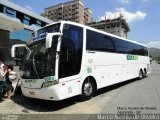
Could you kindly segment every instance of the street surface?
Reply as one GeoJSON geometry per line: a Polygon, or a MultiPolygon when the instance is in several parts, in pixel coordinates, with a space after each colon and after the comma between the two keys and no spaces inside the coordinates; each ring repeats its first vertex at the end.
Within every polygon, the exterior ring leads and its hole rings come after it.
{"type": "MultiPolygon", "coordinates": [[[[160,64],[153,62],[151,66],[152,67],[152,71],[150,75],[148,77],[141,80],[132,80],[115,85],[101,89],[100,89],[92,99],[87,101],[82,101],[77,97],[70,98],[59,102],[41,100],[29,98],[24,97],[23,95],[16,95],[12,96],[12,99],[7,99],[2,103],[0,103],[0,114],[4,115],[5,114],[19,114],[26,115],[27,118],[27,114],[32,115],[38,114],[39,116],[40,117],[35,117],[37,120],[41,118],[45,117],[45,119],[54,117],[54,118],[58,117],[57,114],[77,114],[73,116],[71,116],[68,119],[80,119],[84,118],[79,114],[116,114],[119,112],[138,112],[141,114],[145,113],[148,114],[160,114],[160,64]],[[48,116],[51,115],[50,117],[48,116]]],[[[59,117],[67,119],[68,118],[64,115],[59,115],[59,117]]],[[[90,115],[86,115],[87,120],[92,118],[92,116],[90,115]]]]}

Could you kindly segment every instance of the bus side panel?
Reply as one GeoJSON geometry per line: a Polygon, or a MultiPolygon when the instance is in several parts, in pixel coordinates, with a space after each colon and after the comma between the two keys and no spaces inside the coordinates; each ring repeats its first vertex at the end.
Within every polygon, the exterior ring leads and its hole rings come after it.
{"type": "Polygon", "coordinates": [[[85,54],[85,58],[86,58],[84,61],[85,65],[90,69],[92,69],[88,71],[92,72],[93,78],[94,76],[97,82],[97,88],[101,88],[107,86],[117,83],[118,83],[135,78],[139,76],[139,71],[142,67],[143,71],[145,67],[147,70],[148,57],[146,56],[138,56],[138,59],[127,59],[127,54],[121,54],[105,52],[99,52],[95,51],[93,52],[89,52],[85,54]]]}
{"type": "Polygon", "coordinates": [[[133,70],[134,72],[133,67],[135,65],[131,64],[126,64],[128,65],[124,65],[124,67],[126,75],[126,80],[128,80],[134,78],[134,74],[133,70]]]}
{"type": "Polygon", "coordinates": [[[126,55],[122,55],[110,53],[102,52],[96,52],[94,53],[90,52],[92,53],[87,53],[85,54],[86,58],[84,64],[85,66],[86,64],[86,69],[92,69],[88,72],[92,72],[92,73],[95,78],[97,82],[97,88],[100,88],[113,84],[126,80],[126,70],[124,64],[126,64],[126,55]]]}
{"type": "Polygon", "coordinates": [[[123,80],[126,80],[126,74],[124,74],[124,72],[123,65],[109,65],[105,66],[99,66],[97,70],[98,75],[101,76],[101,80],[100,78],[101,83],[100,87],[103,87],[111,85],[119,82],[123,80]],[[103,75],[100,74],[104,73],[103,74],[103,75]]]}

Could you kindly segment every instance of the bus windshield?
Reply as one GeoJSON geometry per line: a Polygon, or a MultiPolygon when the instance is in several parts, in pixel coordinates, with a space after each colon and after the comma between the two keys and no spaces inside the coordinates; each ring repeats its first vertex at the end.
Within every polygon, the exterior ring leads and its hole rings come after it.
{"type": "Polygon", "coordinates": [[[22,78],[27,79],[43,79],[45,77],[50,76],[54,76],[55,74],[55,67],[56,53],[58,40],[58,36],[53,36],[52,47],[47,49],[46,48],[46,39],[45,39],[47,34],[46,33],[53,32],[59,32],[59,31],[56,25],[61,26],[57,24],[55,25],[53,25],[46,28],[41,29],[36,33],[37,35],[33,37],[33,40],[37,40],[31,44],[27,45],[27,46],[30,50],[31,51],[26,51],[27,53],[26,55],[30,54],[28,58],[29,59],[25,59],[28,57],[24,57],[23,68],[24,73],[22,77],[22,78]],[[43,37],[42,38],[42,33],[43,35],[43,37]],[[44,35],[43,32],[45,33],[45,34],[44,35]]]}

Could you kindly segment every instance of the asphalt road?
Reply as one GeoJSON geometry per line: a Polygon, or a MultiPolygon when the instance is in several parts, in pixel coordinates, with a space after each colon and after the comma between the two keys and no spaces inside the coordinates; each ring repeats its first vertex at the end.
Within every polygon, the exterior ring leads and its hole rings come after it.
{"type": "Polygon", "coordinates": [[[55,118],[60,119],[101,119],[110,119],[103,115],[104,114],[109,114],[114,115],[120,113],[144,114],[160,114],[160,64],[156,64],[154,61],[151,66],[152,70],[151,74],[147,77],[141,80],[136,80],[136,79],[125,82],[108,87],[98,90],[98,91],[94,97],[90,100],[86,101],[82,101],[77,97],[70,98],[59,102],[47,101],[35,99],[27,98],[22,95],[14,95],[11,100],[6,100],[2,103],[0,103],[0,112],[4,118],[6,113],[10,114],[14,114],[17,115],[18,113],[19,118],[24,118],[33,117],[32,120],[37,119],[51,119],[55,118]]]}
{"type": "Polygon", "coordinates": [[[152,65],[152,71],[150,75],[148,77],[141,80],[134,80],[130,83],[125,84],[127,85],[122,85],[121,87],[116,90],[114,90],[112,94],[114,94],[112,98],[108,103],[107,101],[102,111],[104,113],[115,113],[119,110],[124,110],[129,107],[131,107],[128,109],[135,108],[133,109],[145,108],[140,112],[147,113],[160,113],[160,65],[159,65],[154,62],[152,65]]]}

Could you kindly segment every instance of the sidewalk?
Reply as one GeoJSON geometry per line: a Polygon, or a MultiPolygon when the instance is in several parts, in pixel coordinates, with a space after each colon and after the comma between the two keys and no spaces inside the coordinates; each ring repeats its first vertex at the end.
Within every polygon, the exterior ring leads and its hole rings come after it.
{"type": "Polygon", "coordinates": [[[0,114],[17,114],[22,113],[22,111],[21,113],[22,109],[25,109],[23,107],[17,104],[11,99],[3,99],[5,100],[1,103],[0,104],[0,114]]]}

